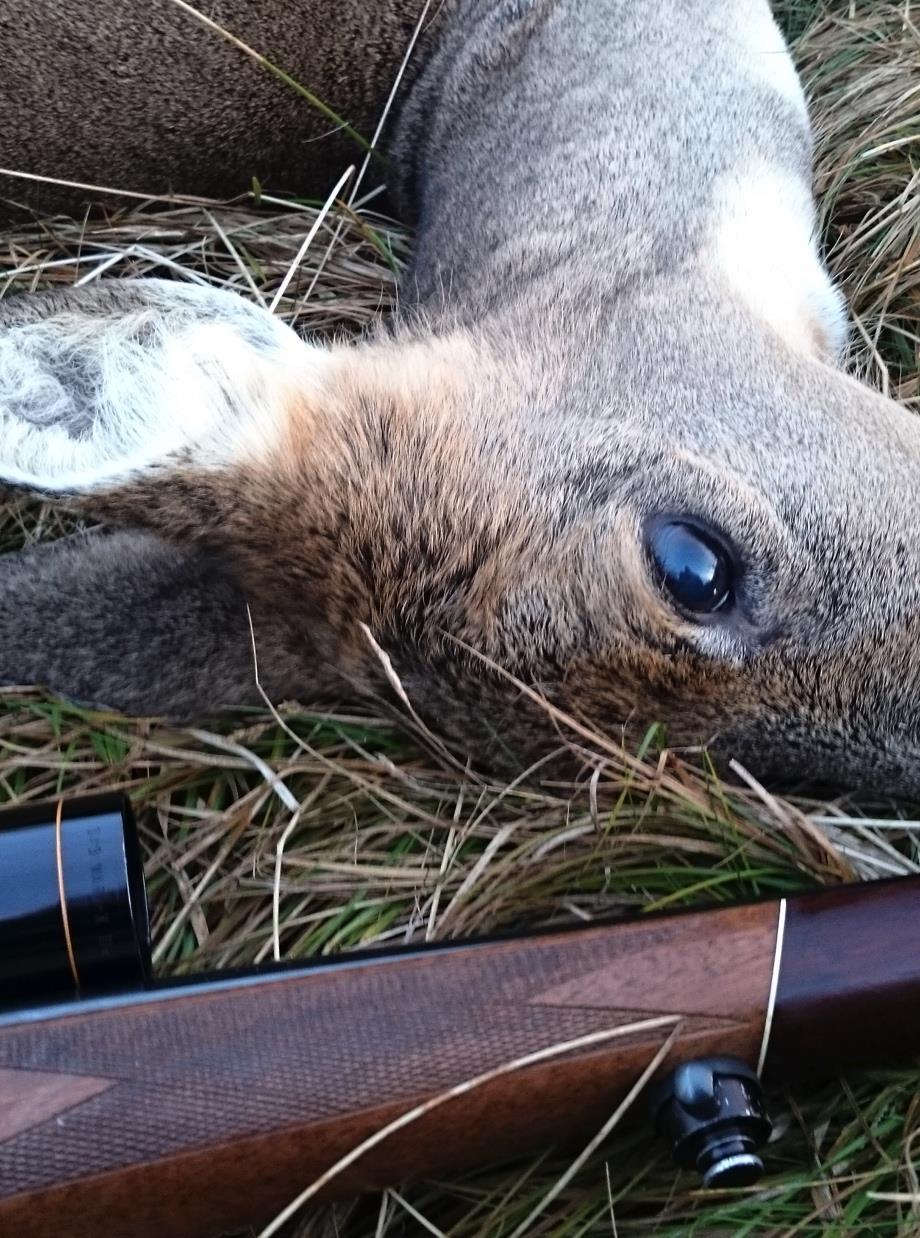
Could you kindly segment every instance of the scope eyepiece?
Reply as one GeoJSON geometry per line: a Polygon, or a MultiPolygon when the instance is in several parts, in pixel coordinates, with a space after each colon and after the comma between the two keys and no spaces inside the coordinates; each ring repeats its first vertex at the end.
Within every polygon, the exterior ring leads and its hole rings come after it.
{"type": "Polygon", "coordinates": [[[46,1003],[83,995],[143,988],[151,974],[149,923],[141,853],[130,803],[124,795],[105,794],[24,807],[0,813],[0,1008],[46,1003]]]}

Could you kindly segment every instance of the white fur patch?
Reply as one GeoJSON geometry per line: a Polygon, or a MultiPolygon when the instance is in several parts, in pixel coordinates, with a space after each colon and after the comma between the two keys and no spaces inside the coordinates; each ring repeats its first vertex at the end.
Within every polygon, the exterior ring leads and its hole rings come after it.
{"type": "Polygon", "coordinates": [[[279,439],[287,415],[285,397],[299,383],[315,387],[326,357],[264,311],[231,294],[150,279],[132,285],[132,309],[98,313],[66,309],[44,319],[12,325],[0,333],[0,476],[9,482],[49,491],[80,491],[131,479],[180,457],[200,468],[221,468],[261,458],[279,439]]]}
{"type": "Polygon", "coordinates": [[[752,313],[777,331],[791,346],[803,352],[839,355],[845,342],[846,322],[843,298],[830,279],[819,257],[815,236],[814,206],[809,188],[796,178],[763,164],[722,180],[716,190],[710,241],[712,259],[720,274],[752,313]]]}
{"type": "Polygon", "coordinates": [[[807,115],[806,101],[799,77],[782,34],[764,0],[753,0],[747,3],[737,3],[731,8],[737,22],[733,37],[744,50],[744,63],[754,76],[773,89],[803,114],[807,115]]]}

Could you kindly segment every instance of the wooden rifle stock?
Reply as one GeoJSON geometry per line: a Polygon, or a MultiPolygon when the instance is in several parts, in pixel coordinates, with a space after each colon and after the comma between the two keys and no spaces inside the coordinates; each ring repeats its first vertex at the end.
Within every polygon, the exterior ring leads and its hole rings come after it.
{"type": "Polygon", "coordinates": [[[349,1150],[422,1100],[528,1053],[615,1027],[639,1028],[499,1077],[449,1101],[381,1142],[333,1181],[327,1194],[343,1195],[504,1156],[596,1130],[677,1025],[669,1064],[707,1054],[733,1054],[756,1066],[765,1042],[767,1012],[775,995],[767,1046],[767,1071],[827,1075],[846,1063],[915,1049],[920,1039],[920,879],[907,878],[710,911],[657,916],[512,939],[423,948],[252,976],[161,986],[154,991],[0,1015],[0,1232],[21,1238],[202,1235],[266,1219],[349,1150]],[[777,950],[778,926],[785,919],[783,949],[777,950]]]}

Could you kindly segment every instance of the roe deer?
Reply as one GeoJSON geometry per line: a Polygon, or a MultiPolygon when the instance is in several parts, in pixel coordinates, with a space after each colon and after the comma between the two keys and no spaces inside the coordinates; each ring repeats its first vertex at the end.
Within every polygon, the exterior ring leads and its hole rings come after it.
{"type": "MultiPolygon", "coordinates": [[[[902,408],[856,382],[837,366],[845,333],[843,305],[817,254],[810,180],[810,129],[801,87],[765,0],[680,0],[669,6],[606,0],[446,0],[425,29],[386,142],[391,189],[419,226],[397,318],[357,345],[318,346],[234,295],[161,280],[102,282],[85,290],[11,298],[0,309],[0,481],[95,515],[120,531],[72,539],[0,560],[0,679],[41,682],[73,697],[129,711],[184,716],[254,699],[247,602],[268,692],[314,700],[354,691],[388,700],[393,692],[364,626],[386,652],[417,712],[481,763],[522,764],[558,740],[552,724],[490,661],[583,720],[632,736],[661,720],[673,745],[704,743],[767,778],[815,778],[920,793],[920,425],[902,408]]],[[[3,92],[5,163],[43,173],[150,190],[242,190],[251,171],[292,190],[310,188],[311,151],[329,175],[321,134],[329,122],[270,78],[241,98],[234,81],[250,64],[174,4],[77,6],[0,0],[0,16],[17,30],[3,92]],[[84,99],[77,60],[50,56],[52,17],[72,40],[87,7],[103,28],[93,97],[84,99]],[[104,156],[70,154],[77,133],[99,134],[104,156]],[[212,55],[219,71],[203,94],[190,81],[212,55]]],[[[369,115],[384,95],[421,5],[291,5],[225,0],[214,15],[261,47],[352,117],[369,115]]],[[[3,191],[21,200],[24,183],[5,181],[3,191]]]]}

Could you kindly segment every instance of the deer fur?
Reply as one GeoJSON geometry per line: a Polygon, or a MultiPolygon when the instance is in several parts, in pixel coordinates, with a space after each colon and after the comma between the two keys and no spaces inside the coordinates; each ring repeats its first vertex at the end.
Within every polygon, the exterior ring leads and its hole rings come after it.
{"type": "MultiPolygon", "coordinates": [[[[187,716],[256,697],[246,606],[250,608],[263,683],[273,694],[319,700],[356,692],[395,703],[382,648],[419,716],[476,760],[520,767],[559,742],[553,722],[513,678],[580,719],[630,741],[660,721],[673,745],[705,744],[766,778],[812,778],[910,793],[920,790],[920,488],[920,427],[902,407],[859,384],[840,368],[846,314],[818,254],[810,182],[811,137],[805,101],[783,41],[763,0],[680,0],[669,7],[607,0],[448,0],[428,25],[386,142],[392,194],[419,229],[397,316],[357,344],[316,345],[236,296],[168,281],[104,281],[86,289],[10,298],[0,306],[0,477],[12,488],[52,498],[121,530],[0,559],[0,680],[36,680],[75,698],[135,712],[187,716]],[[650,564],[645,531],[658,515],[692,516],[721,531],[741,563],[737,603],[728,614],[692,620],[673,606],[650,564]]],[[[168,157],[122,115],[107,183],[147,170],[158,186],[168,157]]],[[[166,0],[151,6],[157,30],[180,28],[189,57],[224,56],[166,0]]],[[[268,98],[231,114],[253,152],[282,95],[272,81],[268,98]]],[[[255,21],[255,5],[233,0],[226,18],[255,21]]],[[[394,35],[382,60],[388,73],[402,53],[394,35]]],[[[283,185],[303,189],[309,180],[304,163],[283,185]]],[[[331,79],[356,108],[357,83],[331,79]]],[[[104,92],[83,113],[96,131],[104,92]]],[[[201,159],[203,189],[214,183],[208,150],[201,159]]],[[[177,146],[201,137],[194,115],[177,146]]]]}

